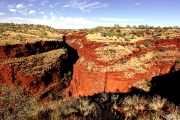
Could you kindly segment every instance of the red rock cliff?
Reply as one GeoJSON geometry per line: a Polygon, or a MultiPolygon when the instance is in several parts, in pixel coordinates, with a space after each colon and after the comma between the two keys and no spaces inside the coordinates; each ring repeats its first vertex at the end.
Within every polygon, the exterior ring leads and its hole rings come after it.
{"type": "Polygon", "coordinates": [[[170,39],[146,40],[142,40],[137,42],[131,43],[125,43],[116,41],[108,42],[103,42],[99,40],[90,40],[86,38],[87,32],[82,31],[69,35],[67,35],[66,39],[67,43],[78,51],[79,58],[74,67],[73,77],[70,85],[67,90],[67,97],[69,92],[75,97],[86,96],[90,96],[98,93],[105,92],[109,93],[110,92],[115,92],[124,93],[129,91],[132,86],[145,90],[147,89],[140,86],[145,83],[145,80],[151,80],[152,77],[162,75],[168,73],[173,70],[179,70],[179,64],[174,61],[180,58],[180,39],[176,38],[170,39]]]}
{"type": "Polygon", "coordinates": [[[66,65],[67,67],[66,61],[68,61],[67,49],[65,49],[65,43],[64,43],[60,41],[40,41],[35,43],[19,44],[4,46],[0,46],[0,86],[5,83],[18,87],[19,86],[23,86],[28,94],[34,94],[32,95],[39,93],[43,94],[50,91],[57,94],[60,92],[69,85],[70,80],[66,81],[61,80],[63,77],[63,73],[65,73],[68,71],[63,71],[62,64],[62,63],[66,65]]]}

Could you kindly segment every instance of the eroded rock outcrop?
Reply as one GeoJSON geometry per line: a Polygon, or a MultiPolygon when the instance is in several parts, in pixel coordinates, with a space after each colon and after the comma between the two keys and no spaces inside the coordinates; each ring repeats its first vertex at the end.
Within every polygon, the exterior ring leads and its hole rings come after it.
{"type": "Polygon", "coordinates": [[[44,97],[46,97],[50,93],[55,95],[56,96],[61,96],[63,92],[69,85],[71,78],[73,67],[73,65],[78,58],[76,51],[65,43],[64,41],[40,41],[35,43],[19,44],[4,46],[0,46],[0,55],[1,53],[0,60],[0,86],[5,83],[9,85],[12,85],[16,87],[21,86],[25,87],[24,88],[26,93],[29,94],[34,95],[39,93],[44,97]],[[73,57],[75,59],[72,59],[72,55],[73,57]]]}
{"type": "Polygon", "coordinates": [[[67,90],[67,97],[71,93],[75,97],[86,96],[90,96],[98,93],[107,92],[105,93],[114,92],[125,93],[130,91],[132,87],[136,87],[141,89],[143,84],[150,80],[155,76],[159,76],[170,72],[179,70],[179,63],[175,63],[175,59],[176,60],[180,58],[180,39],[178,38],[169,39],[147,40],[142,40],[137,42],[125,43],[117,41],[118,40],[114,41],[110,39],[105,41],[97,40],[91,40],[87,38],[87,31],[80,31],[71,35],[67,35],[66,39],[67,43],[78,51],[79,58],[74,67],[73,77],[70,85],[67,90]]]}

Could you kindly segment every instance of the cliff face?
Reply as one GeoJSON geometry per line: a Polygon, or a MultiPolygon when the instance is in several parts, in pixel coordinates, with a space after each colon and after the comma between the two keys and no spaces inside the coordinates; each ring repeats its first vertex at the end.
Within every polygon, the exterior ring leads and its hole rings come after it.
{"type": "Polygon", "coordinates": [[[98,93],[105,92],[109,93],[110,92],[114,92],[125,93],[130,91],[132,87],[135,87],[147,91],[151,88],[148,88],[148,81],[152,79],[152,77],[159,76],[171,72],[180,70],[180,66],[178,62],[174,62],[180,58],[180,39],[176,38],[170,39],[144,40],[131,43],[125,43],[116,41],[108,40],[104,41],[98,40],[91,40],[86,37],[88,33],[85,31],[80,31],[71,35],[67,35],[66,39],[67,43],[78,51],[79,58],[77,62],[76,62],[74,66],[73,77],[70,85],[67,90],[67,97],[71,93],[75,97],[86,96],[90,96],[98,93]]]}
{"type": "Polygon", "coordinates": [[[73,66],[72,66],[77,59],[77,54],[75,50],[69,46],[64,42],[60,41],[40,41],[35,43],[19,44],[4,46],[0,46],[0,86],[5,83],[15,86],[15,87],[22,86],[24,87],[26,93],[29,94],[34,95],[39,93],[43,95],[46,97],[44,94],[56,93],[56,96],[60,96],[63,92],[65,88],[69,85],[71,78],[73,66]],[[75,56],[76,60],[72,61],[72,57],[70,56],[75,56]]]}

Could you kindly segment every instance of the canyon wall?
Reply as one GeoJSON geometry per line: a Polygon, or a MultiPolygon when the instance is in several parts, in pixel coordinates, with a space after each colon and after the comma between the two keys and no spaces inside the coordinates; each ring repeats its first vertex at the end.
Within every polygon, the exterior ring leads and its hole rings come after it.
{"type": "Polygon", "coordinates": [[[73,67],[74,61],[71,60],[73,56],[77,57],[77,54],[75,50],[69,46],[63,41],[39,41],[39,42],[23,44],[19,44],[0,46],[0,86],[5,83],[9,85],[16,86],[14,87],[22,86],[27,94],[33,95],[40,94],[44,97],[47,97],[49,93],[50,94],[54,94],[54,96],[59,96],[63,93],[65,88],[69,85],[71,78],[73,67]],[[74,54],[72,56],[69,52],[73,53],[74,54]]]}
{"type": "Polygon", "coordinates": [[[103,42],[100,40],[90,40],[86,37],[88,32],[82,31],[77,32],[77,33],[66,36],[66,42],[71,46],[77,50],[79,57],[78,61],[75,63],[74,67],[73,76],[70,85],[67,90],[67,96],[71,95],[71,94],[75,97],[86,96],[90,96],[96,94],[105,92],[108,93],[112,92],[119,93],[125,93],[130,91],[132,87],[144,90],[145,91],[149,91],[148,83],[153,77],[162,75],[171,72],[180,70],[180,66],[177,60],[180,59],[180,39],[177,38],[169,39],[143,40],[135,42],[124,43],[122,42],[114,41],[110,39],[103,42]]]}

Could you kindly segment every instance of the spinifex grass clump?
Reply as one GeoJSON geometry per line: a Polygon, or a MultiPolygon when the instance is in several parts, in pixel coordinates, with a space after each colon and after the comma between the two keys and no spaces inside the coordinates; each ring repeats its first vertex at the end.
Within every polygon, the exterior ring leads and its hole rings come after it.
{"type": "Polygon", "coordinates": [[[5,120],[69,120],[70,118],[74,120],[95,119],[108,119],[115,120],[119,119],[122,120],[125,118],[129,120],[180,120],[180,108],[174,104],[168,102],[167,99],[163,98],[158,95],[154,95],[153,97],[148,97],[137,95],[127,96],[121,99],[120,99],[118,94],[111,94],[103,93],[95,96],[87,97],[76,99],[72,97],[66,99],[60,100],[49,101],[45,103],[41,103],[37,104],[36,99],[24,94],[23,88],[21,87],[15,89],[6,85],[2,85],[0,92],[0,119],[5,120]]]}
{"type": "Polygon", "coordinates": [[[96,112],[98,109],[96,105],[92,103],[90,103],[88,99],[81,99],[69,98],[65,100],[63,100],[51,101],[45,104],[39,105],[39,107],[30,114],[32,114],[31,119],[35,120],[44,119],[48,118],[49,119],[57,120],[66,119],[68,120],[70,116],[73,116],[74,118],[83,117],[92,116],[90,117],[96,116],[97,112],[96,112]]]}
{"type": "Polygon", "coordinates": [[[34,96],[34,98],[28,97],[30,96],[25,95],[22,87],[19,87],[16,91],[12,86],[8,86],[5,84],[3,84],[0,90],[0,119],[3,120],[17,120],[24,119],[24,120],[28,118],[29,115],[30,117],[30,111],[31,111],[35,110],[37,106],[37,103],[34,96]]]}
{"type": "Polygon", "coordinates": [[[177,106],[173,104],[168,102],[167,99],[163,98],[162,97],[158,95],[154,95],[153,97],[145,97],[143,96],[141,97],[137,95],[132,95],[134,96],[127,96],[123,99],[122,99],[118,102],[116,104],[114,108],[118,110],[120,107],[121,109],[120,113],[121,112],[123,112],[125,114],[126,118],[130,119],[143,120],[179,120],[180,118],[180,110],[179,106],[177,106]]]}

